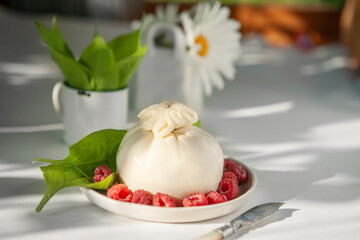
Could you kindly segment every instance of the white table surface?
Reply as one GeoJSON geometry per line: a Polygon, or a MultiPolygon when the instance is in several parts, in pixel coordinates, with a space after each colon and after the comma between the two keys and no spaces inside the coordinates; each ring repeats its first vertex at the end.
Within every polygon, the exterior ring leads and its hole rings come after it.
{"type": "MultiPolygon", "coordinates": [[[[286,202],[279,212],[256,229],[235,235],[233,239],[358,239],[360,234],[360,94],[352,81],[354,72],[350,68],[348,53],[338,44],[323,46],[306,53],[294,49],[284,50],[265,47],[258,38],[244,42],[244,51],[235,80],[227,83],[224,92],[216,91],[206,102],[205,109],[201,117],[203,128],[216,137],[226,153],[250,166],[258,176],[258,184],[253,194],[243,208],[226,216],[202,222],[185,224],[169,224],[138,221],[111,214],[91,204],[77,187],[61,190],[50,200],[41,213],[36,213],[35,209],[45,191],[45,184],[38,166],[32,164],[34,156],[58,159],[66,156],[68,147],[62,142],[62,125],[51,105],[51,91],[54,84],[62,78],[39,37],[32,21],[36,19],[44,23],[50,23],[51,16],[25,16],[0,9],[0,235],[1,239],[190,239],[222,225],[252,206],[265,202],[278,201],[286,202]]],[[[89,42],[93,32],[94,21],[60,17],[59,26],[77,55],[89,42]]],[[[114,22],[103,22],[98,22],[100,34],[109,39],[127,30],[127,25],[114,22]]],[[[129,120],[135,120],[133,112],[129,120]]]]}

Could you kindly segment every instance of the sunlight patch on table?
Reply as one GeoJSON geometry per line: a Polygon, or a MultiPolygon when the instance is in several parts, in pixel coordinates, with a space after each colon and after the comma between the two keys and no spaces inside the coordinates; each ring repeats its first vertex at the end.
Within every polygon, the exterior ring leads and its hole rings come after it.
{"type": "MultiPolygon", "coordinates": [[[[21,164],[7,163],[1,163],[0,165],[0,172],[3,171],[11,170],[14,169],[19,168],[19,165],[21,164]]],[[[0,161],[1,162],[1,159],[0,161]]]]}
{"type": "Polygon", "coordinates": [[[239,118],[256,117],[280,113],[284,113],[294,108],[294,104],[291,100],[287,102],[283,102],[274,104],[259,106],[254,107],[237,109],[233,110],[229,110],[224,112],[219,116],[221,116],[225,118],[239,118]]]}
{"type": "Polygon", "coordinates": [[[262,228],[250,233],[253,238],[262,237],[267,236],[263,239],[278,239],[282,238],[287,239],[323,239],[325,231],[327,236],[332,236],[332,239],[357,239],[350,235],[359,226],[360,217],[357,210],[349,211],[349,205],[355,206],[360,204],[359,200],[346,203],[342,201],[338,202],[314,201],[305,199],[295,199],[287,202],[282,208],[289,208],[293,207],[299,209],[292,217],[288,218],[280,224],[269,224],[266,228],[262,228]]]}
{"type": "Polygon", "coordinates": [[[0,72],[7,74],[18,74],[30,76],[38,76],[36,77],[54,75],[54,73],[59,73],[59,72],[56,67],[57,66],[52,63],[29,63],[9,62],[0,62],[0,72]]]}
{"type": "Polygon", "coordinates": [[[3,79],[7,82],[7,84],[16,86],[28,84],[35,80],[55,78],[59,78],[61,75],[55,64],[51,62],[37,62],[39,63],[33,62],[29,63],[9,62],[0,62],[0,74],[4,75],[3,79]]]}
{"type": "Polygon", "coordinates": [[[282,154],[297,151],[302,150],[307,148],[308,144],[304,142],[284,142],[282,143],[268,144],[264,144],[238,145],[230,146],[229,149],[233,151],[246,152],[253,152],[251,153],[243,156],[238,160],[250,159],[267,156],[269,155],[282,154]]]}
{"type": "Polygon", "coordinates": [[[49,131],[60,130],[64,129],[64,128],[63,124],[48,124],[46,125],[28,126],[18,126],[4,127],[0,127],[0,133],[29,133],[36,132],[49,131]]]}
{"type": "Polygon", "coordinates": [[[359,178],[342,173],[335,173],[335,175],[330,178],[320,180],[314,183],[314,185],[321,186],[345,186],[357,184],[360,188],[360,182],[359,178]]]}
{"type": "Polygon", "coordinates": [[[341,56],[338,56],[331,58],[320,63],[315,64],[311,64],[305,65],[300,68],[300,72],[302,75],[309,76],[329,72],[333,70],[345,68],[353,69],[354,67],[354,62],[348,57],[341,56]]]}
{"type": "Polygon", "coordinates": [[[25,169],[20,166],[18,167],[20,168],[15,168],[4,170],[2,170],[3,166],[3,164],[1,164],[0,167],[0,179],[3,178],[20,178],[39,179],[43,179],[42,173],[38,167],[37,166],[31,167],[25,169]]]}
{"type": "Polygon", "coordinates": [[[308,132],[299,136],[304,141],[293,141],[273,143],[245,144],[247,143],[230,145],[227,147],[227,151],[232,152],[240,152],[248,153],[239,158],[239,160],[252,159],[274,155],[287,154],[295,152],[313,149],[343,150],[356,149],[360,149],[360,119],[353,119],[340,122],[331,123],[320,125],[310,129],[308,132]]]}
{"type": "Polygon", "coordinates": [[[360,148],[360,119],[351,119],[353,120],[348,120],[340,122],[330,123],[321,125],[311,129],[308,134],[303,135],[310,140],[314,143],[311,145],[318,147],[318,148],[335,149],[339,150],[344,149],[349,149],[360,148]]]}
{"type": "Polygon", "coordinates": [[[273,51],[264,51],[266,52],[250,53],[246,53],[241,56],[236,62],[235,65],[240,66],[262,65],[272,65],[270,66],[277,65],[281,65],[285,63],[285,59],[284,55],[277,53],[279,52],[273,51]]]}
{"type": "Polygon", "coordinates": [[[298,155],[292,155],[279,157],[267,158],[262,160],[264,161],[258,161],[252,162],[252,167],[256,168],[257,170],[270,171],[281,171],[285,172],[290,171],[298,171],[307,170],[309,165],[313,162],[317,160],[317,156],[316,155],[308,154],[296,154],[298,155]]]}

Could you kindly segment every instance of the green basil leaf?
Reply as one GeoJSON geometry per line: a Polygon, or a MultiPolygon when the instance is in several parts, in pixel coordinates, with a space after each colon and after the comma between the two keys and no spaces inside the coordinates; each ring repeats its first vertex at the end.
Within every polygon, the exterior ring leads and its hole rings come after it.
{"type": "Polygon", "coordinates": [[[141,48],[136,52],[132,55],[118,62],[117,61],[118,75],[119,73],[118,89],[120,89],[126,87],[129,81],[136,70],[147,50],[147,46],[144,46],[141,48]]]}
{"type": "Polygon", "coordinates": [[[199,119],[197,122],[192,125],[200,128],[201,128],[201,123],[199,119]]]}
{"type": "Polygon", "coordinates": [[[117,65],[112,51],[108,47],[106,43],[102,37],[96,35],[91,43],[82,53],[79,61],[89,68],[92,74],[92,80],[95,82],[91,84],[95,88],[91,90],[101,91],[112,90],[117,89],[118,75],[117,69],[117,65]]]}
{"type": "Polygon", "coordinates": [[[47,28],[38,22],[35,21],[35,24],[38,30],[41,37],[48,47],[53,49],[62,54],[73,59],[75,59],[73,54],[71,50],[66,42],[63,37],[57,24],[57,21],[55,17],[53,19],[53,30],[47,28]]]}
{"type": "Polygon", "coordinates": [[[141,28],[138,29],[128,34],[127,34],[119,36],[108,42],[107,44],[114,54],[116,62],[120,61],[127,57],[128,57],[138,51],[138,50],[141,46],[140,38],[141,36],[141,28]]]}
{"type": "Polygon", "coordinates": [[[47,202],[61,189],[67,187],[85,187],[97,189],[108,189],[115,181],[116,177],[116,173],[113,173],[106,178],[102,181],[96,183],[92,182],[73,167],[67,165],[55,163],[45,167],[41,167],[43,174],[47,187],[46,191],[41,201],[35,211],[40,212],[47,202]]]}
{"type": "Polygon", "coordinates": [[[146,46],[141,47],[141,27],[133,32],[123,35],[117,37],[107,43],[97,33],[95,29],[95,35],[93,40],[87,48],[82,52],[79,62],[77,61],[61,34],[55,18],[53,18],[53,30],[47,28],[35,21],[35,23],[42,38],[47,45],[52,54],[52,58],[57,64],[63,73],[66,82],[69,86],[77,89],[99,91],[118,90],[126,87],[130,79],[134,73],[146,51],[146,46]]]}
{"type": "Polygon", "coordinates": [[[117,181],[117,174],[116,172],[112,172],[108,177],[103,180],[99,182],[93,182],[82,186],[85,187],[95,189],[103,189],[105,190],[109,188],[113,185],[113,183],[117,181]]]}
{"type": "Polygon", "coordinates": [[[80,63],[73,59],[62,54],[55,50],[50,48],[51,49],[49,49],[52,55],[53,60],[55,61],[61,70],[65,78],[66,83],[71,87],[79,89],[90,90],[91,90],[90,81],[90,73],[88,69],[80,63]]]}
{"type": "Polygon", "coordinates": [[[55,160],[39,158],[35,158],[34,162],[46,162],[51,164],[41,168],[47,187],[45,195],[37,207],[36,211],[40,211],[53,195],[62,188],[74,186],[80,186],[99,189],[107,189],[113,182],[116,177],[116,157],[119,146],[127,130],[117,130],[107,129],[92,133],[70,147],[68,157],[62,160],[55,160]],[[94,169],[101,165],[107,165],[114,174],[100,182],[96,183],[92,181],[94,169]]]}

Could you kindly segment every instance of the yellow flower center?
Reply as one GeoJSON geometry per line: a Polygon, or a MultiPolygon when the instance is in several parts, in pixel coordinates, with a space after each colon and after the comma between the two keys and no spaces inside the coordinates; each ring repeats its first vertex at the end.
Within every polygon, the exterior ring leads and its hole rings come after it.
{"type": "Polygon", "coordinates": [[[201,46],[200,51],[199,49],[198,54],[202,57],[206,56],[208,50],[208,46],[207,41],[202,35],[198,35],[195,40],[195,43],[201,46]]]}

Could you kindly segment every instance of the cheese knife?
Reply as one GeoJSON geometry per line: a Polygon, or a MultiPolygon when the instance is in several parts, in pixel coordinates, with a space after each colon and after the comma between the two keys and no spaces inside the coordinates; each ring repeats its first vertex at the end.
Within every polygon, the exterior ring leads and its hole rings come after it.
{"type": "Polygon", "coordinates": [[[226,238],[232,235],[237,232],[255,225],[259,223],[272,216],[284,203],[278,202],[272,203],[267,203],[259,205],[250,209],[231,221],[230,223],[203,235],[194,240],[221,240],[226,238]]]}

